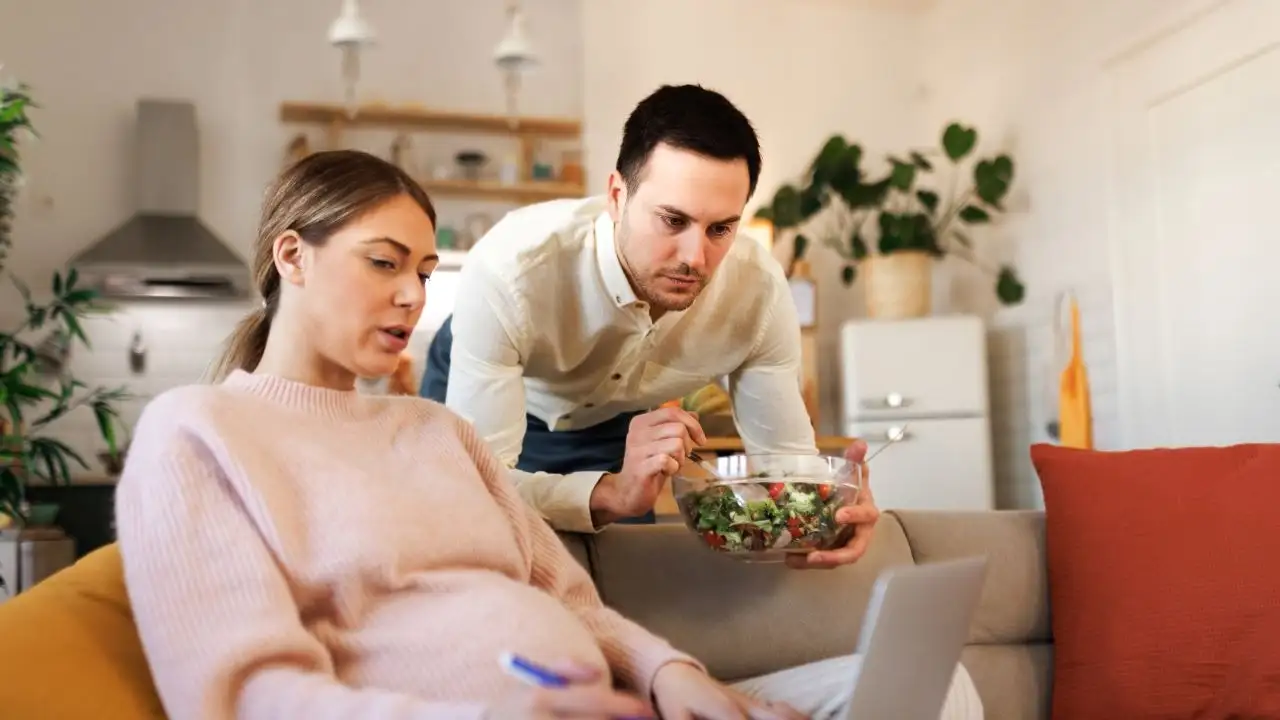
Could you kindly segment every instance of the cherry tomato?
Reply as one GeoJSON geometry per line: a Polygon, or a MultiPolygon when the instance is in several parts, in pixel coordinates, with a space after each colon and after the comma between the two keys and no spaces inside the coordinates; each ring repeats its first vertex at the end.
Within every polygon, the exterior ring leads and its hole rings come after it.
{"type": "Polygon", "coordinates": [[[724,537],[713,531],[709,530],[704,532],[704,541],[710,546],[714,548],[724,547],[725,541],[724,537]]]}
{"type": "Polygon", "coordinates": [[[772,499],[776,501],[785,492],[786,488],[785,483],[773,483],[768,486],[768,492],[772,499]]]}
{"type": "Polygon", "coordinates": [[[803,535],[803,531],[800,525],[800,519],[797,517],[792,517],[787,521],[788,530],[793,538],[798,538],[803,535]]]}
{"type": "Polygon", "coordinates": [[[832,485],[818,485],[818,494],[821,499],[825,501],[829,498],[832,492],[832,485]]]}

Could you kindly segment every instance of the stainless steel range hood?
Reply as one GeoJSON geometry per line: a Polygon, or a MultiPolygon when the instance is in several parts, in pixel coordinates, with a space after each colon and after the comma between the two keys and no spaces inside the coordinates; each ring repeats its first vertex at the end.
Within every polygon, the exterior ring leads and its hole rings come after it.
{"type": "Polygon", "coordinates": [[[135,162],[137,211],[119,226],[74,257],[70,263],[90,285],[109,298],[247,298],[251,290],[249,269],[243,260],[223,243],[198,217],[199,179],[199,142],[194,105],[190,102],[144,99],[137,102],[135,162]]]}

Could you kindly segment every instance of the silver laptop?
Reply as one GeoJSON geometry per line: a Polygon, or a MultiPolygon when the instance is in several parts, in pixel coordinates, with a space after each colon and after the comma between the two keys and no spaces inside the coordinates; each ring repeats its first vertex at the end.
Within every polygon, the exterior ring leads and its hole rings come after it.
{"type": "Polygon", "coordinates": [[[962,559],[890,568],[882,573],[873,588],[856,651],[863,657],[843,720],[938,720],[967,638],[971,620],[978,604],[986,574],[987,560],[985,555],[962,559]]]}

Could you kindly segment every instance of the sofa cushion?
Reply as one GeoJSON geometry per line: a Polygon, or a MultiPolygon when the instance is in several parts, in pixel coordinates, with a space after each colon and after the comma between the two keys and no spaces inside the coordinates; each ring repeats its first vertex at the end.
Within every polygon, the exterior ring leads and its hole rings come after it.
{"type": "Polygon", "coordinates": [[[895,511],[911,546],[915,562],[926,563],[986,554],[989,561],[983,592],[971,626],[969,642],[974,644],[1041,643],[1051,640],[1045,552],[1045,530],[1043,513],[1036,511],[895,511]]]}
{"type": "Polygon", "coordinates": [[[711,551],[681,524],[615,525],[595,536],[591,548],[597,584],[606,603],[701,660],[715,676],[728,682],[853,652],[874,579],[886,567],[912,563],[911,552],[898,521],[888,513],[882,515],[867,554],[856,565],[832,570],[795,570],[781,564],[746,564],[711,551]]]}
{"type": "Polygon", "coordinates": [[[1053,716],[1057,720],[1080,718],[1280,717],[1280,537],[1274,516],[1280,504],[1280,445],[1264,445],[1102,452],[1036,445],[1031,454],[1044,491],[1049,580],[1055,646],[1053,716]]]}
{"type": "Polygon", "coordinates": [[[0,716],[16,718],[94,718],[99,720],[165,718],[136,630],[125,589],[121,557],[115,544],[97,550],[0,606],[0,716]]]}
{"type": "Polygon", "coordinates": [[[985,718],[1036,719],[1050,717],[1053,681],[1052,671],[1053,657],[1053,645],[1049,643],[1011,643],[1007,644],[972,644],[965,647],[961,656],[961,662],[969,673],[981,698],[985,718]]]}

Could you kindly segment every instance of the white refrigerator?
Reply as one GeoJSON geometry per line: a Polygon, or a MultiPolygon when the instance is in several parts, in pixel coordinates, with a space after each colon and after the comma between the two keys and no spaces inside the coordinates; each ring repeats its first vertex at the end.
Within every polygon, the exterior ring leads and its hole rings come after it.
{"type": "Polygon", "coordinates": [[[866,439],[872,452],[899,434],[903,438],[869,463],[870,484],[880,509],[991,510],[995,505],[986,333],[982,319],[964,314],[901,320],[852,320],[842,326],[840,338],[843,434],[866,439]]]}

